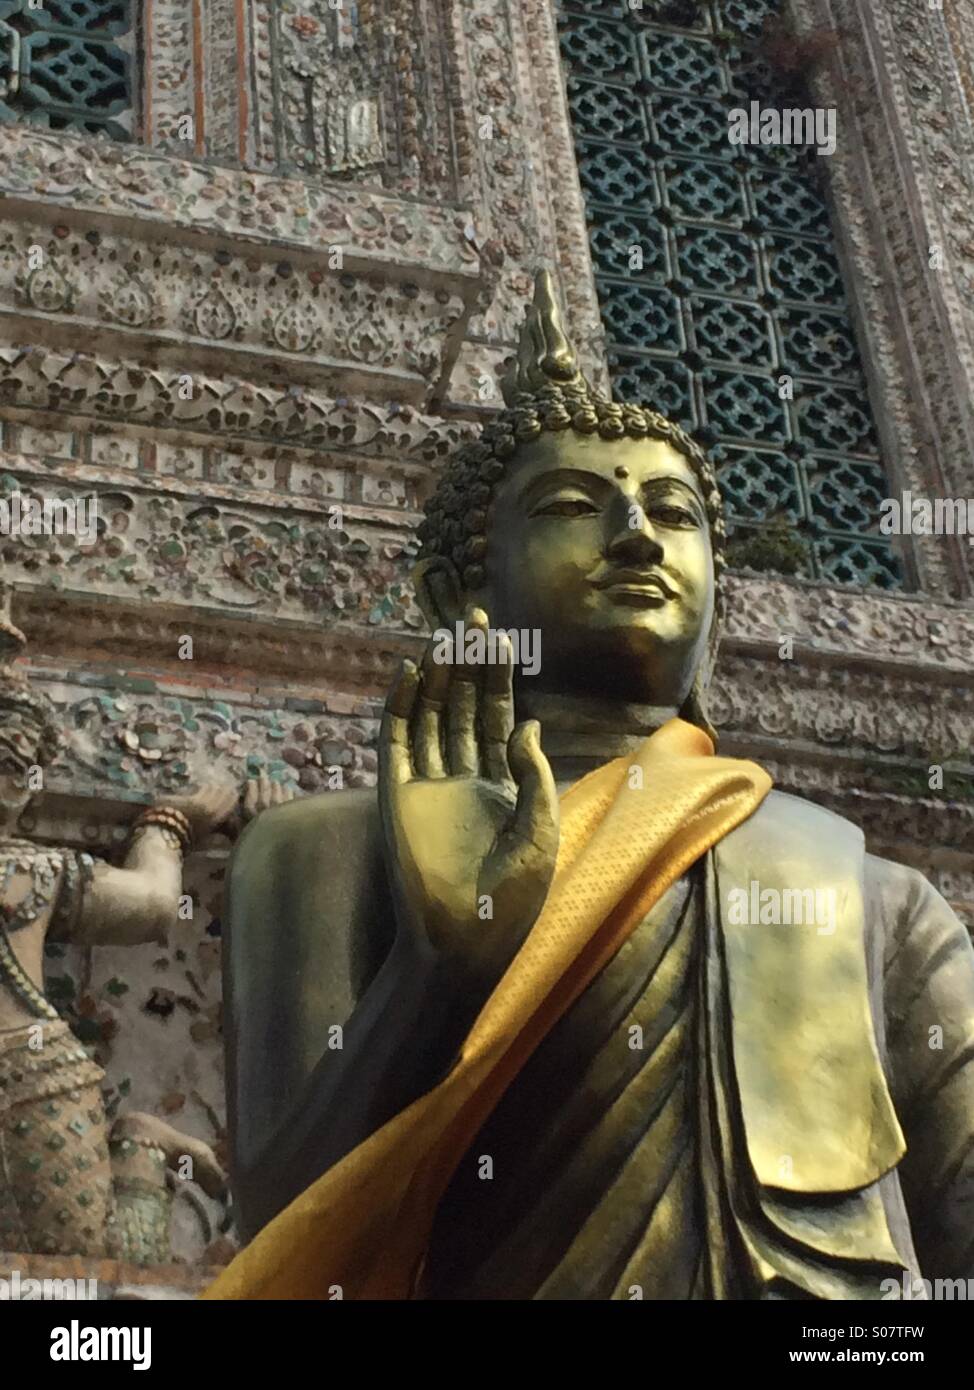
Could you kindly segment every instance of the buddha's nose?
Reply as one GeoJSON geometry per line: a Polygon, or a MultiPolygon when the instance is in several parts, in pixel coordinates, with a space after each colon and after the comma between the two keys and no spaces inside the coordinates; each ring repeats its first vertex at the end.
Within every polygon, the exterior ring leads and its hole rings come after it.
{"type": "Polygon", "coordinates": [[[663,548],[644,509],[636,502],[630,499],[619,499],[620,506],[612,511],[612,533],[606,549],[607,557],[621,563],[654,563],[663,558],[663,548]]]}

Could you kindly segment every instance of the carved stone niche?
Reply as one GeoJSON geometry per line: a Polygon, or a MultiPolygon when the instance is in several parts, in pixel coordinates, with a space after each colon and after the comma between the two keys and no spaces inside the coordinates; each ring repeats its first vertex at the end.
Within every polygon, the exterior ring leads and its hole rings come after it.
{"type": "Polygon", "coordinates": [[[461,167],[456,127],[458,65],[452,42],[449,6],[434,0],[218,0],[144,0],[140,44],[144,55],[142,139],[149,145],[172,153],[268,171],[289,171],[314,180],[338,177],[434,202],[456,200],[461,167]]]}

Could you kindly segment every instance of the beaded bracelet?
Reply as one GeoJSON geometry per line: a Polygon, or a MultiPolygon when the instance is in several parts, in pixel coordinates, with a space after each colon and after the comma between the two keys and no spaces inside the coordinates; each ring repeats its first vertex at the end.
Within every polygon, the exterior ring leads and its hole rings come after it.
{"type": "Polygon", "coordinates": [[[143,1149],[159,1162],[166,1166],[167,1160],[166,1152],[155,1140],[122,1134],[118,1136],[111,1136],[108,1141],[110,1150],[114,1152],[119,1152],[124,1156],[133,1149],[143,1149]]]}
{"type": "Polygon", "coordinates": [[[166,847],[181,857],[185,856],[184,844],[181,836],[174,831],[159,824],[141,824],[133,828],[129,837],[129,844],[137,842],[147,831],[152,830],[158,831],[166,847]]]}
{"type": "Polygon", "coordinates": [[[180,851],[185,855],[192,846],[192,830],[188,819],[181,811],[172,807],[160,806],[148,808],[139,815],[132,828],[132,836],[152,825],[176,837],[180,851]]]}

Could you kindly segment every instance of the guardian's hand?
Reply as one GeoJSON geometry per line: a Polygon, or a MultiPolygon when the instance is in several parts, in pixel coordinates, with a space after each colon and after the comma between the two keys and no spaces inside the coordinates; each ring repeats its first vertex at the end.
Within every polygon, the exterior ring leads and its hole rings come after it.
{"type": "Polygon", "coordinates": [[[246,825],[263,812],[276,806],[286,804],[295,799],[296,790],[293,784],[285,784],[271,779],[267,774],[263,773],[247,778],[240,805],[240,822],[246,825]]]}
{"type": "Polygon", "coordinates": [[[195,844],[197,844],[224,823],[234,809],[239,795],[237,786],[232,783],[215,782],[204,785],[189,795],[163,796],[158,799],[157,805],[179,810],[188,820],[195,844]]]}

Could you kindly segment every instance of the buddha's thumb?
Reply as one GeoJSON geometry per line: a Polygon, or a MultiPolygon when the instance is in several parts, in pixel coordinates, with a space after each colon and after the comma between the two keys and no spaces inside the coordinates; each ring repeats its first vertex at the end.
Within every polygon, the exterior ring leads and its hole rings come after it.
{"type": "Polygon", "coordinates": [[[531,842],[546,852],[557,848],[558,806],[557,790],[551,769],[541,747],[539,722],[531,720],[518,725],[510,737],[508,748],[508,759],[518,790],[513,830],[516,835],[531,842]]]}

